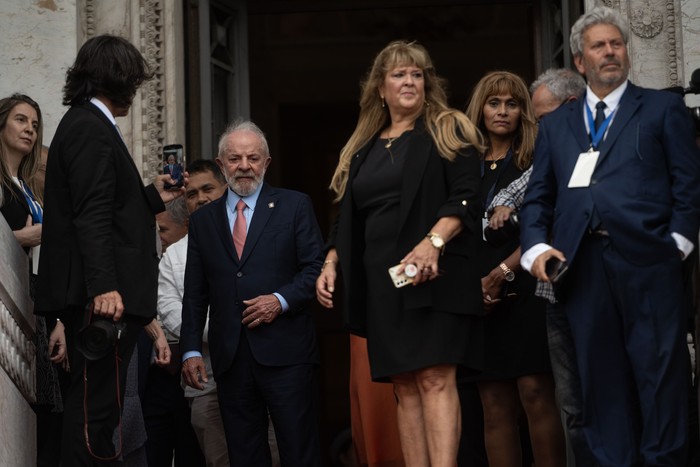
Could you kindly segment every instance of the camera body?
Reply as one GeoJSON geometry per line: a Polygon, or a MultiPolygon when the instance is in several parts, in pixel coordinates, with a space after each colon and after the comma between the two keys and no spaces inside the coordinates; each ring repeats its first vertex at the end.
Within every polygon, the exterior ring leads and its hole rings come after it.
{"type": "Polygon", "coordinates": [[[116,322],[95,316],[93,316],[93,321],[79,331],[76,347],[79,352],[88,360],[94,361],[102,358],[113,352],[114,347],[121,336],[124,326],[123,322],[116,322]]]}

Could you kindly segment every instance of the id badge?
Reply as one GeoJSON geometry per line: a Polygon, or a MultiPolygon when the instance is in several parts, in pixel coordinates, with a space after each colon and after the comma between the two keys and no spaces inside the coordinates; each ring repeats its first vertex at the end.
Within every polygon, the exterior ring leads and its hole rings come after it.
{"type": "Polygon", "coordinates": [[[600,152],[591,150],[581,153],[579,156],[568,184],[568,188],[578,188],[590,186],[590,183],[600,152]]]}

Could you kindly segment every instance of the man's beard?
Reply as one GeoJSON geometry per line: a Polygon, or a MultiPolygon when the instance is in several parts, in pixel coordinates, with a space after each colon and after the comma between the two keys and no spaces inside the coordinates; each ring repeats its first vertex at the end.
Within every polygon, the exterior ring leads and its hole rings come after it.
{"type": "Polygon", "coordinates": [[[251,171],[244,172],[238,171],[232,176],[226,175],[226,179],[229,186],[235,193],[242,197],[248,196],[254,193],[262,183],[265,174],[265,170],[258,177],[251,171]],[[248,177],[252,177],[252,181],[250,178],[236,179],[243,176],[248,177]]]}

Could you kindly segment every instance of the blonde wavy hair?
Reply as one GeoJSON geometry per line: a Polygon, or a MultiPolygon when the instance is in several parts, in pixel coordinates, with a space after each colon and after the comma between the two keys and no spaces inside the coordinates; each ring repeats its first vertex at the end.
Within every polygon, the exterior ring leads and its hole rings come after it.
{"type": "Polygon", "coordinates": [[[484,149],[484,140],[478,129],[462,112],[448,107],[444,80],[437,75],[427,50],[417,42],[395,41],[389,44],[377,55],[369,72],[361,84],[360,113],[357,125],[350,138],[341,151],[338,164],[333,175],[330,188],[336,195],[336,202],[341,199],[346,189],[351,158],[380,131],[390,123],[389,109],[383,107],[379,89],[390,71],[400,66],[414,66],[423,70],[425,87],[425,103],[421,115],[424,119],[426,128],[433,139],[441,156],[452,161],[462,149],[473,146],[481,153],[484,149]]]}
{"type": "Polygon", "coordinates": [[[483,108],[490,96],[511,95],[518,103],[521,110],[520,121],[513,145],[514,159],[518,168],[524,171],[531,164],[537,130],[537,125],[526,83],[518,76],[508,71],[495,71],[487,74],[478,82],[473,91],[466,113],[470,120],[475,122],[485,138],[487,146],[491,145],[483,119],[483,108]]]}

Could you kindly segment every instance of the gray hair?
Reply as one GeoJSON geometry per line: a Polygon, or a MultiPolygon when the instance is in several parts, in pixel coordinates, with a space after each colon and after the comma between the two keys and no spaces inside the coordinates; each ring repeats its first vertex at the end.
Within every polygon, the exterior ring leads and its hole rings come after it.
{"type": "Polygon", "coordinates": [[[578,98],[583,95],[586,89],[586,83],[581,75],[569,69],[563,68],[556,69],[550,68],[541,74],[530,86],[530,93],[533,94],[542,85],[546,86],[555,97],[562,102],[573,96],[578,98]]]}
{"type": "Polygon", "coordinates": [[[629,37],[629,30],[627,24],[619,13],[611,8],[601,6],[593,9],[581,16],[572,27],[570,38],[570,47],[573,56],[580,56],[583,52],[583,47],[582,36],[588,28],[598,24],[608,24],[616,27],[621,33],[624,43],[627,44],[629,37]]]}
{"type": "Polygon", "coordinates": [[[174,223],[178,225],[184,225],[189,218],[189,214],[184,197],[180,195],[180,197],[165,203],[166,211],[169,215],[174,223]]]}
{"type": "Polygon", "coordinates": [[[263,153],[262,155],[268,157],[270,156],[268,144],[264,133],[256,124],[251,121],[241,119],[237,119],[230,124],[229,124],[219,139],[218,150],[218,157],[223,156],[227,143],[228,136],[237,131],[248,131],[257,135],[261,142],[261,146],[263,153]]]}

